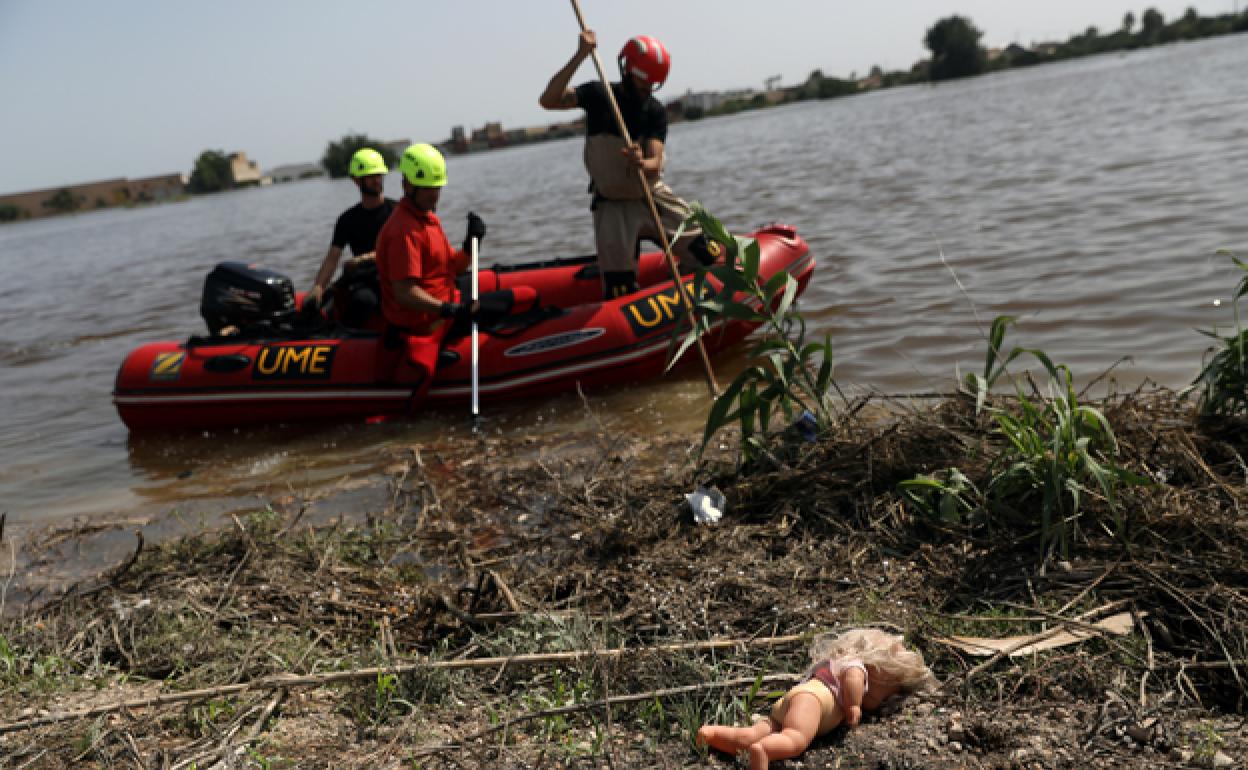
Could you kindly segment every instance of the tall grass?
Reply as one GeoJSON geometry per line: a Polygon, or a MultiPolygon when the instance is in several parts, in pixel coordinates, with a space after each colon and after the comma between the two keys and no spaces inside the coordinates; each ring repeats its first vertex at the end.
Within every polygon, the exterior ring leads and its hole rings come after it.
{"type": "Polygon", "coordinates": [[[920,512],[955,522],[980,512],[986,518],[1002,519],[1012,526],[1036,524],[1043,561],[1056,554],[1069,557],[1089,497],[1099,496],[1110,514],[1106,526],[1119,535],[1125,532],[1123,515],[1118,502],[1118,490],[1124,485],[1146,483],[1118,462],[1119,446],[1112,425],[1101,410],[1080,400],[1069,367],[1054,363],[1043,350],[1018,347],[1005,351],[1003,339],[1014,318],[1000,315],[992,324],[983,373],[968,375],[964,384],[976,400],[976,413],[987,411],[993,422],[997,449],[986,448],[993,458],[978,486],[957,468],[945,471],[943,476],[923,476],[902,483],[899,490],[920,512]],[[998,406],[992,402],[992,388],[1009,375],[1009,365],[1025,354],[1040,363],[1048,377],[1043,389],[1032,384],[1030,395],[1022,380],[1011,378],[1015,398],[998,406]]]}

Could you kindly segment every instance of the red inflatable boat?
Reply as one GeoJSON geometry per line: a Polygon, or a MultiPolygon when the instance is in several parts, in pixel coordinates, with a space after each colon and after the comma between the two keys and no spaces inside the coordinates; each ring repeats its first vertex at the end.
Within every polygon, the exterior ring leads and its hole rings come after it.
{"type": "MultiPolygon", "coordinates": [[[[330,327],[310,334],[266,332],[192,338],[186,342],[156,342],[131,351],[118,371],[114,398],[120,417],[131,430],[221,427],[261,423],[351,419],[414,413],[427,404],[465,403],[471,395],[471,337],[447,340],[440,350],[410,342],[406,349],[379,333],[330,327]]],[[[641,256],[638,278],[642,291],[603,303],[598,273],[592,257],[483,269],[480,273],[481,292],[530,286],[537,291],[540,307],[480,334],[480,392],[483,400],[555,393],[575,388],[642,380],[661,375],[681,302],[660,251],[641,256]]],[[[791,226],[771,225],[753,234],[761,247],[760,281],[787,271],[804,291],[816,264],[805,243],[791,226]]],[[[754,325],[732,320],[704,338],[709,353],[730,345],[750,334],[754,325]]],[[[281,283],[288,307],[295,301],[286,277],[256,270],[271,284],[281,283]]],[[[230,299],[257,295],[232,285],[230,299]]]]}

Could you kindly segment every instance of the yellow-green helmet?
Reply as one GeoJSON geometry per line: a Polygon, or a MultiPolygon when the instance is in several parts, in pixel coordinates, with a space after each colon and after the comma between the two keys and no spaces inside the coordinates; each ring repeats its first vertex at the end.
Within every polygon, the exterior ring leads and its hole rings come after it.
{"type": "Polygon", "coordinates": [[[409,146],[404,152],[400,160],[400,169],[407,181],[412,185],[418,187],[444,187],[447,181],[445,160],[442,154],[432,145],[422,143],[409,146]]]}
{"type": "Polygon", "coordinates": [[[389,171],[381,154],[374,149],[365,147],[355,152],[351,159],[349,166],[349,175],[354,178],[373,175],[385,175],[389,171]]]}

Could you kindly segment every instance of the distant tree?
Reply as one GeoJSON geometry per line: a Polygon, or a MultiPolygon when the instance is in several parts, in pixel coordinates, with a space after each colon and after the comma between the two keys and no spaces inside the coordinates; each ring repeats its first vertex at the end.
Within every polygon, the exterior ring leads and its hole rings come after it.
{"type": "Polygon", "coordinates": [[[815,99],[819,98],[819,94],[824,75],[820,69],[816,69],[810,73],[807,79],[798,90],[797,97],[799,100],[808,99],[815,99]]]}
{"type": "Polygon", "coordinates": [[[398,160],[394,152],[379,141],[362,134],[357,135],[346,135],[339,141],[329,143],[321,161],[321,165],[332,178],[341,178],[348,175],[350,159],[358,150],[366,147],[374,149],[380,153],[388,166],[392,168],[398,160]]]}
{"type": "Polygon", "coordinates": [[[188,190],[193,193],[208,193],[229,189],[232,185],[232,177],[229,158],[221,150],[205,150],[195,161],[193,170],[188,183],[188,190]]]}
{"type": "Polygon", "coordinates": [[[1122,27],[1122,31],[1130,35],[1134,27],[1136,19],[1133,12],[1128,11],[1123,18],[1122,27]]]}
{"type": "Polygon", "coordinates": [[[857,79],[844,80],[837,78],[825,78],[820,82],[819,94],[819,98],[824,99],[834,98],[854,94],[858,92],[857,79]]]}
{"type": "Polygon", "coordinates": [[[980,74],[984,69],[986,58],[985,51],[979,43],[982,33],[967,19],[956,15],[940,20],[927,31],[924,42],[932,54],[929,73],[932,80],[938,81],[980,74]]]}
{"type": "Polygon", "coordinates": [[[684,108],[684,116],[686,119],[691,121],[698,120],[704,117],[705,111],[703,107],[696,105],[691,105],[684,108]]]}
{"type": "Polygon", "coordinates": [[[69,212],[76,211],[81,205],[82,201],[67,188],[62,188],[42,203],[43,207],[61,212],[69,212]]]}
{"type": "Polygon", "coordinates": [[[0,222],[8,222],[15,221],[20,215],[21,211],[16,206],[9,204],[0,205],[0,222]]]}
{"type": "Polygon", "coordinates": [[[1197,10],[1193,7],[1189,7],[1181,18],[1173,24],[1170,37],[1174,39],[1194,39],[1201,36],[1201,18],[1197,10]]]}
{"type": "Polygon", "coordinates": [[[1149,8],[1143,14],[1141,18],[1141,28],[1138,35],[1141,40],[1146,43],[1150,43],[1157,42],[1165,26],[1165,22],[1163,14],[1154,8],[1149,8]]]}

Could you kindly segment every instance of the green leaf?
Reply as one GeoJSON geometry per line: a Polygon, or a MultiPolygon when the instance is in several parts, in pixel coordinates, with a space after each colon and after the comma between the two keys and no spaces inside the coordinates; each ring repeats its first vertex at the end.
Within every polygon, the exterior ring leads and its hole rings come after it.
{"type": "Polygon", "coordinates": [[[685,223],[694,224],[701,228],[707,238],[717,241],[728,249],[729,263],[736,256],[738,246],[735,238],[730,235],[719,219],[708,212],[700,202],[695,201],[691,205],[691,215],[685,219],[685,223]]]}
{"type": "Polygon", "coordinates": [[[678,337],[674,334],[669,345],[668,361],[665,367],[664,371],[669,372],[679,361],[684,354],[702,335],[702,330],[695,326],[691,328],[677,346],[678,337]]]}
{"type": "Polygon", "coordinates": [[[780,303],[775,312],[776,316],[783,318],[788,312],[796,296],[800,284],[787,273],[782,273],[786,279],[784,295],[780,303]]]}
{"type": "Polygon", "coordinates": [[[834,360],[830,335],[825,337],[823,348],[822,359],[816,382],[821,395],[827,392],[831,385],[834,360]]]}
{"type": "Polygon", "coordinates": [[[752,287],[756,286],[761,260],[761,250],[758,245],[757,241],[751,241],[744,249],[742,255],[742,274],[748,287],[752,287]]]}
{"type": "Polygon", "coordinates": [[[785,285],[787,280],[791,279],[791,275],[786,272],[779,272],[771,277],[766,283],[764,287],[764,292],[769,302],[774,299],[777,294],[785,285]]]}
{"type": "Polygon", "coordinates": [[[767,337],[760,341],[750,350],[749,354],[750,358],[757,358],[771,351],[781,351],[786,349],[787,345],[783,339],[776,337],[767,337]]]}
{"type": "Polygon", "coordinates": [[[994,380],[992,376],[994,362],[1001,356],[1002,346],[1007,329],[1017,321],[1016,316],[1002,315],[996,317],[990,326],[989,345],[986,355],[983,378],[989,382],[989,388],[994,380]]]}
{"type": "Polygon", "coordinates": [[[764,316],[751,307],[742,303],[732,302],[724,304],[721,314],[723,317],[732,320],[742,320],[756,323],[760,323],[766,320],[764,316]]]}
{"type": "Polygon", "coordinates": [[[708,415],[702,445],[698,453],[700,458],[713,436],[730,421],[736,416],[731,410],[736,403],[741,390],[749,379],[748,370],[737,377],[721,395],[716,398],[708,415]]]}

